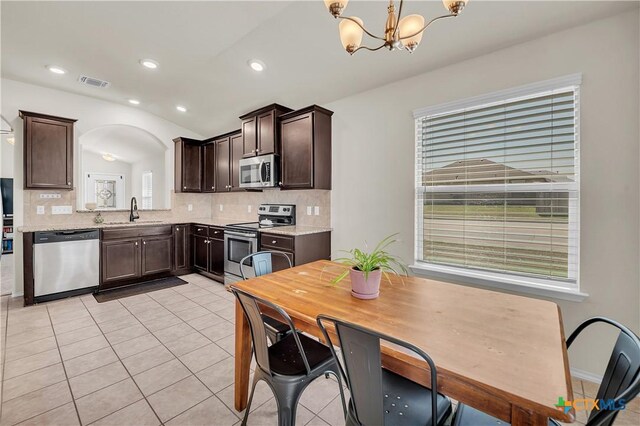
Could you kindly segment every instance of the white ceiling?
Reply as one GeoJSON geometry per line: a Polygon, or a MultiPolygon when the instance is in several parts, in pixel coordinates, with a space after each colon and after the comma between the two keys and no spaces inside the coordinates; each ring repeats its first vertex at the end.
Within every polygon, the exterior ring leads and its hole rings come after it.
{"type": "Polygon", "coordinates": [[[164,153],[167,148],[163,143],[149,133],[141,129],[130,126],[122,125],[114,125],[95,129],[81,136],[79,141],[83,151],[88,151],[99,155],[110,154],[118,160],[132,164],[152,156],[162,156],[164,159],[164,153]]]}
{"type": "MultiPolygon", "coordinates": [[[[313,1],[117,2],[1,2],[1,70],[4,77],[126,104],[129,98],[140,99],[141,108],[206,136],[239,128],[238,115],[274,101],[296,109],[313,103],[322,104],[356,93],[597,19],[638,8],[638,2],[586,1],[471,1],[459,18],[436,22],[427,32],[414,55],[403,52],[358,52],[353,58],[343,51],[338,35],[338,23],[327,13],[322,0],[313,1]],[[80,73],[110,81],[112,87],[101,89],[82,86],[75,81],[80,73]],[[259,75],[246,65],[252,57],[266,62],[267,69],[259,75]],[[153,58],[161,64],[158,70],[150,71],[137,64],[140,58],[153,58]],[[68,75],[56,76],[44,68],[48,64],[56,64],[68,70],[68,75]],[[174,109],[177,104],[185,105],[190,111],[182,114],[174,109]]],[[[386,2],[351,0],[345,14],[360,16],[372,32],[380,33],[386,18],[386,2]]],[[[428,18],[443,14],[442,1],[407,0],[403,14],[419,13],[428,18]]]]}

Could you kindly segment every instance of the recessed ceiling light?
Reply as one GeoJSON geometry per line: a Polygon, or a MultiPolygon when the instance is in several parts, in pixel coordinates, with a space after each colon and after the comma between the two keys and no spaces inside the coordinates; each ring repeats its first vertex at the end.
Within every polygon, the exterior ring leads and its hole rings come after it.
{"type": "Polygon", "coordinates": [[[154,69],[158,68],[159,64],[157,61],[150,59],[142,59],[139,61],[142,66],[143,66],[150,69],[154,69]]]}
{"type": "Polygon", "coordinates": [[[139,105],[140,103],[140,101],[135,99],[130,99],[127,101],[131,104],[135,105],[139,105]]]}
{"type": "Polygon", "coordinates": [[[106,153],[102,155],[102,158],[107,161],[112,162],[116,160],[116,158],[110,154],[108,153],[106,153]]]}
{"type": "Polygon", "coordinates": [[[248,61],[248,65],[255,71],[259,72],[263,71],[266,67],[266,65],[261,61],[256,59],[252,59],[248,61]]]}
{"type": "Polygon", "coordinates": [[[183,106],[179,105],[175,107],[177,108],[176,109],[181,112],[186,112],[187,110],[187,108],[183,106]]]}
{"type": "Polygon", "coordinates": [[[58,66],[54,65],[50,65],[46,67],[50,72],[61,75],[66,73],[66,70],[58,66]]]}

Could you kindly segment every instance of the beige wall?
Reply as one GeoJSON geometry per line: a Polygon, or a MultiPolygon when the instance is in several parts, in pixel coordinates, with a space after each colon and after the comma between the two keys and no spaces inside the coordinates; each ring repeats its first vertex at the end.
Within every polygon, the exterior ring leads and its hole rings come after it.
{"type": "MultiPolygon", "coordinates": [[[[583,73],[581,92],[581,290],[591,295],[583,302],[560,301],[567,331],[573,330],[578,323],[592,315],[604,315],[618,320],[640,331],[639,224],[639,42],[639,14],[637,8],[633,13],[598,21],[518,45],[334,102],[325,106],[334,111],[332,218],[334,230],[333,251],[361,245],[364,240],[375,241],[399,231],[403,242],[394,249],[408,264],[413,262],[414,240],[414,109],[475,96],[576,73],[583,73]]],[[[605,354],[610,347],[594,342],[601,336],[609,336],[598,328],[571,351],[572,368],[598,375],[602,373],[605,354]]],[[[429,55],[427,39],[416,54],[429,55]]],[[[377,54],[393,59],[393,54],[382,52],[377,54]]]]}

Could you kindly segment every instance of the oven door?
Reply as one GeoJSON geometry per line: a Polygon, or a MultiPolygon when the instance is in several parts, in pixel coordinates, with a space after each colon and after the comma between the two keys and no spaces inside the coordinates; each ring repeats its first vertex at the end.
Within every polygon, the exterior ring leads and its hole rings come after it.
{"type": "Polygon", "coordinates": [[[254,157],[240,160],[239,165],[239,180],[241,188],[263,188],[276,186],[277,174],[277,157],[274,155],[266,155],[264,156],[254,157]]]}
{"type": "MultiPolygon", "coordinates": [[[[225,245],[224,254],[225,254],[224,269],[226,274],[230,274],[241,277],[240,265],[240,261],[247,256],[258,251],[258,243],[257,234],[242,233],[233,231],[225,231],[224,238],[225,245]]],[[[254,276],[252,261],[248,260],[244,265],[244,271],[247,278],[254,276]]]]}

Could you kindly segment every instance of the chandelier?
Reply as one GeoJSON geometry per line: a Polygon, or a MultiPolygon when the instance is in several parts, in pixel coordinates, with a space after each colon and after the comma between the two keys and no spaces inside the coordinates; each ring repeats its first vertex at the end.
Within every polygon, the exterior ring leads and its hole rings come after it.
{"type": "Polygon", "coordinates": [[[402,17],[403,0],[400,0],[398,12],[396,16],[394,1],[389,1],[387,18],[383,37],[374,35],[365,28],[362,20],[356,16],[351,17],[341,16],[349,0],[324,0],[326,6],[331,14],[336,18],[342,19],[339,25],[340,38],[344,48],[351,55],[361,49],[376,51],[385,47],[391,50],[407,50],[410,54],[417,48],[427,27],[437,20],[457,16],[469,0],[443,0],[443,3],[449,14],[434,18],[425,24],[425,19],[420,15],[414,14],[402,17]],[[363,33],[382,42],[380,46],[373,48],[361,45],[363,33]]]}

